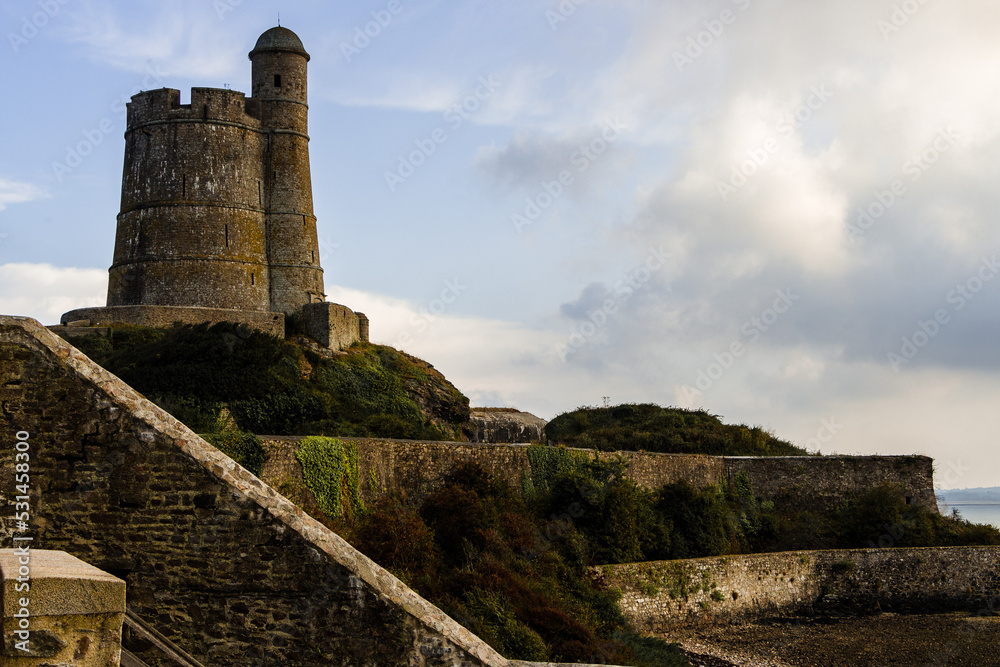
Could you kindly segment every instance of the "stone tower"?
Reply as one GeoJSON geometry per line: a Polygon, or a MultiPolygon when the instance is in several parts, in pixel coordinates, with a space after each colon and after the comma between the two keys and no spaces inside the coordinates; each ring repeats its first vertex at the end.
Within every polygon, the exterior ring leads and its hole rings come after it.
{"type": "Polygon", "coordinates": [[[307,64],[309,57],[297,35],[287,28],[275,27],[262,34],[249,54],[252,70],[252,96],[226,89],[192,88],[190,104],[181,105],[179,91],[167,88],[139,93],[129,102],[121,203],[106,307],[78,309],[62,315],[62,323],[89,321],[91,325],[121,323],[164,326],[177,322],[190,323],[236,321],[279,335],[284,333],[286,316],[297,315],[305,332],[328,347],[338,349],[367,338],[368,318],[343,306],[326,302],[313,207],[308,148],[307,64]]]}

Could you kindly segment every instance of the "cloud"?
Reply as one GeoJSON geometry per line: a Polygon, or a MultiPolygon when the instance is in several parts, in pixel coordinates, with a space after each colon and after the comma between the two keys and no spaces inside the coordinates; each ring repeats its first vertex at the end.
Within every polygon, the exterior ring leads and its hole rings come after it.
{"type": "Polygon", "coordinates": [[[10,204],[27,202],[43,198],[48,196],[45,191],[31,184],[0,178],[0,211],[2,211],[10,204]]]}
{"type": "Polygon", "coordinates": [[[81,47],[87,57],[125,71],[146,72],[151,62],[176,77],[215,78],[241,73],[245,66],[245,47],[247,43],[247,33],[222,29],[222,20],[234,18],[231,13],[218,11],[218,7],[228,7],[233,4],[227,0],[214,3],[187,1],[144,6],[153,8],[153,14],[136,7],[123,8],[106,0],[81,0],[66,7],[67,21],[52,31],[57,37],[81,47]]]}
{"type": "Polygon", "coordinates": [[[0,265],[0,313],[32,317],[44,324],[58,324],[62,314],[72,309],[105,305],[106,299],[108,274],[105,270],[56,267],[48,264],[9,263],[0,265]]]}

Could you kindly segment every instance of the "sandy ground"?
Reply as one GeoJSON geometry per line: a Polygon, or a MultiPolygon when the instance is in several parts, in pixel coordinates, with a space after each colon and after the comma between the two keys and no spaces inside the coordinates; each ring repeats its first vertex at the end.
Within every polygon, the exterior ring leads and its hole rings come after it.
{"type": "Polygon", "coordinates": [[[679,642],[696,667],[1000,667],[1000,617],[978,616],[967,613],[923,615],[901,615],[885,613],[874,616],[834,618],[776,618],[750,624],[686,630],[666,635],[665,639],[679,642]]]}

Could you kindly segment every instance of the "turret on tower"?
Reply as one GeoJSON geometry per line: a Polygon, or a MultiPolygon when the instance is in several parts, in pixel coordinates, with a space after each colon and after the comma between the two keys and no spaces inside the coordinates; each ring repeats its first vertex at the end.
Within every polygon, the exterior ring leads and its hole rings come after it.
{"type": "Polygon", "coordinates": [[[164,89],[137,93],[129,104],[121,204],[106,307],[78,309],[62,315],[62,324],[87,320],[93,325],[124,323],[153,326],[235,320],[283,336],[286,315],[298,315],[307,333],[325,346],[338,349],[367,338],[368,318],[343,306],[326,302],[312,198],[308,145],[307,63],[310,58],[296,34],[287,28],[275,27],[261,34],[249,56],[252,64],[252,97],[228,89],[192,88],[191,104],[181,105],[178,90],[164,89]]]}
{"type": "Polygon", "coordinates": [[[262,34],[249,55],[252,65],[252,98],[258,101],[262,133],[266,139],[263,158],[266,223],[268,231],[268,260],[270,268],[270,297],[272,310],[290,314],[308,303],[323,302],[325,297],[313,206],[308,146],[307,62],[310,58],[298,37],[288,28],[275,27],[262,34]]]}

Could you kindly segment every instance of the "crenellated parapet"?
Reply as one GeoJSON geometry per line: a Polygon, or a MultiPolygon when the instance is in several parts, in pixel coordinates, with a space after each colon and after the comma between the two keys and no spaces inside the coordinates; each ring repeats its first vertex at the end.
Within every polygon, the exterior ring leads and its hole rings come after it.
{"type": "Polygon", "coordinates": [[[165,88],[141,92],[133,97],[127,107],[127,133],[142,130],[145,125],[168,122],[212,122],[235,123],[257,131],[261,130],[259,104],[256,100],[248,100],[243,92],[227,89],[200,87],[193,87],[191,91],[190,103],[181,105],[180,100],[180,90],[165,88]]]}

